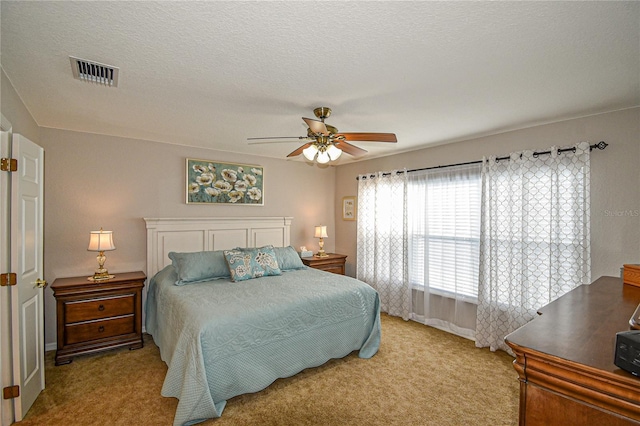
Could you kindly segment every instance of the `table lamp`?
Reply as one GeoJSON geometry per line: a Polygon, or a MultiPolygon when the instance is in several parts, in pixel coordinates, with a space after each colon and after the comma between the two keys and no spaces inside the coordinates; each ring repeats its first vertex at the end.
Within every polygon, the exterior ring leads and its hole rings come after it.
{"type": "Polygon", "coordinates": [[[328,237],[326,229],[326,226],[319,225],[321,226],[315,226],[315,238],[319,238],[319,250],[317,254],[315,255],[318,257],[326,257],[329,255],[325,253],[324,248],[324,243],[323,238],[327,238],[328,237]]]}
{"type": "Polygon", "coordinates": [[[104,231],[101,227],[99,231],[90,231],[90,242],[87,250],[97,252],[99,253],[96,258],[99,266],[95,271],[94,275],[87,278],[91,281],[102,281],[114,278],[114,275],[109,275],[108,271],[103,267],[106,260],[105,251],[115,250],[115,246],[113,242],[112,231],[104,231]]]}

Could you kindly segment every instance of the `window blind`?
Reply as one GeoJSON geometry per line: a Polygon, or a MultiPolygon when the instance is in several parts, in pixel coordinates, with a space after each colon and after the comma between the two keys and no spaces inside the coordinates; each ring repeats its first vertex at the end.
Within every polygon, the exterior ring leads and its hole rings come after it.
{"type": "Polygon", "coordinates": [[[481,196],[481,165],[474,164],[435,170],[420,171],[410,174],[408,179],[409,279],[412,286],[441,295],[459,299],[466,299],[473,302],[477,301],[478,289],[481,196]]]}

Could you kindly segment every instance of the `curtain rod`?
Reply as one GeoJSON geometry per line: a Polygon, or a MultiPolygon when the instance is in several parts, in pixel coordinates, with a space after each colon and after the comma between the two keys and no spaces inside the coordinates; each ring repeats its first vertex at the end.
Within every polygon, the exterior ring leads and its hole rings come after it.
{"type": "MultiPolygon", "coordinates": [[[[484,160],[473,161],[453,164],[447,165],[442,165],[415,169],[407,170],[407,173],[428,170],[451,167],[474,164],[481,164],[484,160]]],[[[601,141],[596,144],[590,145],[590,151],[596,149],[603,150],[609,145],[605,142],[601,141]]],[[[558,153],[569,152],[576,152],[575,146],[570,148],[562,148],[557,150],[558,153]]],[[[533,154],[534,158],[535,157],[542,155],[552,154],[550,150],[549,151],[535,152],[533,154]]],[[[497,157],[495,161],[509,160],[511,156],[497,157]]],[[[391,172],[387,172],[382,174],[382,176],[387,176],[391,175],[391,172]]],[[[372,174],[370,178],[377,176],[372,174]]],[[[401,173],[401,171],[397,171],[396,173],[401,173]]],[[[356,180],[359,180],[359,177],[356,177],[356,180]]]]}

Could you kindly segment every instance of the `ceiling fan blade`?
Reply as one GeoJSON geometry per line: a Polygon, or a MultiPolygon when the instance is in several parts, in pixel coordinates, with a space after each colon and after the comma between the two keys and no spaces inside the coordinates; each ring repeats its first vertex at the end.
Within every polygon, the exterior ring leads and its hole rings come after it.
{"type": "Polygon", "coordinates": [[[328,135],[329,133],[325,124],[321,121],[313,119],[305,118],[304,117],[302,118],[309,127],[313,133],[320,133],[323,135],[328,135]]]}
{"type": "Polygon", "coordinates": [[[369,142],[390,142],[394,143],[398,141],[394,133],[355,133],[351,132],[347,133],[342,133],[342,132],[335,135],[337,137],[344,136],[344,140],[348,141],[369,142]]]}
{"type": "Polygon", "coordinates": [[[288,143],[299,143],[299,141],[295,140],[255,140],[253,141],[248,141],[248,145],[271,144],[288,143]]]}
{"type": "Polygon", "coordinates": [[[293,157],[301,154],[303,150],[310,146],[313,143],[309,142],[301,146],[286,156],[289,157],[293,157]]]}
{"type": "Polygon", "coordinates": [[[258,144],[279,143],[289,143],[296,142],[299,140],[303,140],[308,138],[300,135],[299,137],[265,137],[247,138],[248,144],[258,144]]]}
{"type": "Polygon", "coordinates": [[[259,137],[247,138],[247,140],[258,140],[277,139],[302,139],[306,137],[300,136],[286,136],[284,137],[259,137]]]}
{"type": "Polygon", "coordinates": [[[367,151],[354,145],[348,143],[344,141],[334,141],[334,145],[338,148],[350,155],[358,157],[367,153],[367,151]]]}

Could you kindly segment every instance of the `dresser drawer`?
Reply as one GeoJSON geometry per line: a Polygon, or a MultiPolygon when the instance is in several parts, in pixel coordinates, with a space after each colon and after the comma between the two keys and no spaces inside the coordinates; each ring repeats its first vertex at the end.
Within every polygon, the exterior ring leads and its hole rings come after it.
{"type": "Polygon", "coordinates": [[[318,269],[332,273],[344,275],[344,266],[340,265],[325,265],[321,267],[316,268],[318,269]]]}
{"type": "Polygon", "coordinates": [[[69,302],[65,302],[65,319],[67,324],[98,319],[130,314],[134,314],[135,302],[134,293],[121,296],[69,302]]]}
{"type": "Polygon", "coordinates": [[[103,320],[91,321],[69,325],[65,327],[65,335],[66,339],[65,344],[71,344],[106,338],[135,332],[135,326],[134,321],[135,317],[132,313],[131,315],[103,320]]]}

